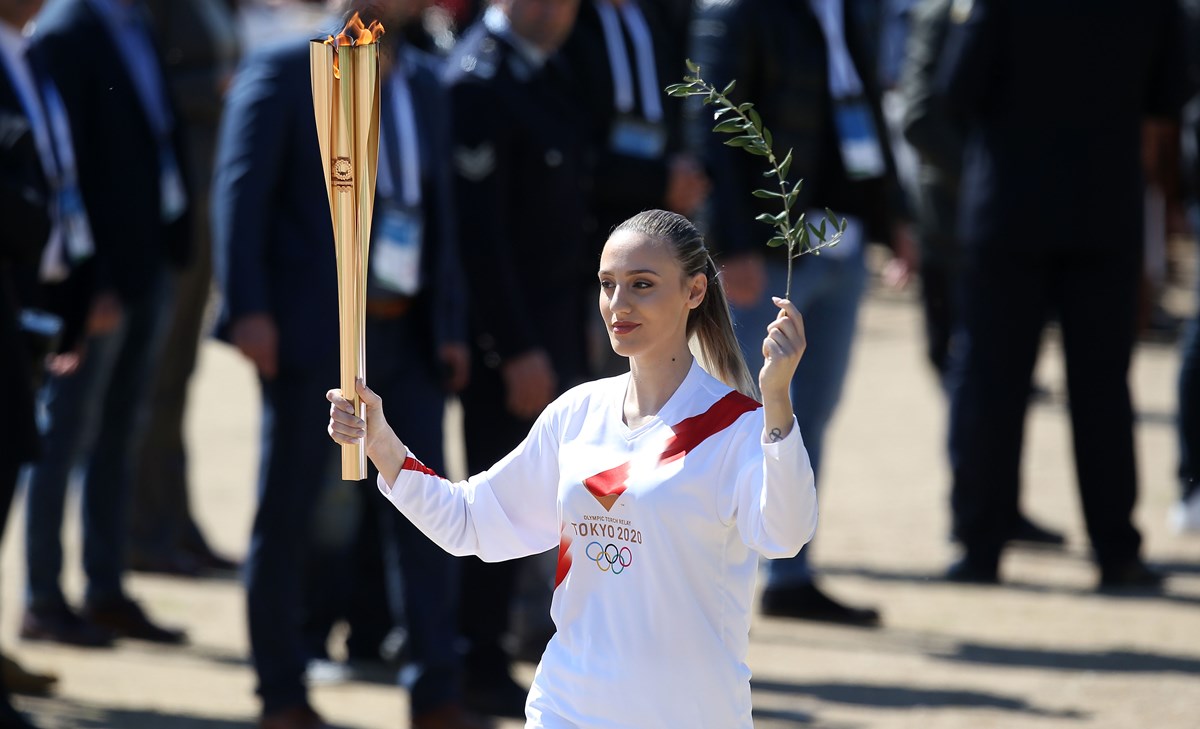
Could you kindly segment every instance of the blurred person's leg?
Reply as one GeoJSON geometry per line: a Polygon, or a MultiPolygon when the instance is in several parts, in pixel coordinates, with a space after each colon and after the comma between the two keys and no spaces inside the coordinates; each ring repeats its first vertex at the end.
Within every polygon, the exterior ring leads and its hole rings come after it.
{"type": "MultiPolygon", "coordinates": [[[[505,649],[503,641],[510,628],[511,610],[520,559],[486,564],[474,556],[460,560],[461,587],[459,605],[460,632],[468,644],[464,658],[464,697],[468,708],[487,714],[523,717],[526,690],[514,682],[510,674],[511,657],[505,649]]],[[[520,442],[528,432],[533,422],[514,418],[505,406],[505,389],[498,370],[486,367],[476,352],[472,362],[471,383],[461,395],[467,464],[469,474],[478,473],[492,466],[520,442]]]]}
{"type": "Polygon", "coordinates": [[[49,377],[42,393],[46,415],[42,454],[30,473],[25,500],[25,530],[26,612],[21,631],[22,638],[51,640],[86,645],[105,645],[111,642],[112,635],[87,625],[68,607],[60,582],[63,563],[62,532],[66,495],[71,476],[82,455],[90,452],[105,391],[124,338],[124,326],[109,334],[89,336],[84,341],[85,353],[78,369],[70,375],[49,377]]]}
{"type": "Polygon", "coordinates": [[[954,523],[966,552],[962,560],[951,568],[950,579],[987,582],[996,580],[1001,549],[1018,517],[1020,462],[1029,387],[1048,306],[1051,283],[1050,262],[1035,252],[1013,252],[999,246],[973,246],[964,250],[958,300],[962,308],[961,329],[956,334],[952,358],[950,423],[948,436],[952,476],[951,503],[954,523]]]}
{"type": "Polygon", "coordinates": [[[949,367],[950,344],[953,327],[954,309],[952,299],[954,286],[950,271],[944,263],[934,258],[923,256],[920,265],[920,294],[926,342],[926,355],[944,389],[946,385],[946,377],[949,367]]]}
{"type": "Polygon", "coordinates": [[[264,716],[308,709],[304,676],[307,658],[300,625],[304,572],[308,567],[312,515],[330,460],[339,458],[338,448],[329,439],[323,425],[328,421],[329,407],[324,395],[338,375],[335,361],[303,369],[282,366],[276,379],[261,382],[263,399],[262,438],[258,501],[245,569],[250,642],[264,716]]]}
{"type": "Polygon", "coordinates": [[[1132,407],[1128,381],[1128,372],[1135,338],[1139,276],[1141,260],[1137,246],[1128,246],[1104,252],[1088,251],[1072,255],[1063,268],[1058,299],[1066,368],[1075,460],[1083,511],[1094,556],[1103,576],[1108,577],[1140,563],[1141,536],[1131,521],[1137,493],[1132,407]]]}
{"type": "MultiPolygon", "coordinates": [[[[1173,529],[1179,532],[1200,532],[1200,309],[1189,320],[1181,346],[1181,360],[1178,384],[1178,419],[1180,499],[1171,509],[1170,522],[1173,529]]],[[[1200,290],[1200,275],[1195,282],[1200,290]]]]}
{"type": "Polygon", "coordinates": [[[87,454],[81,501],[83,532],[83,565],[87,578],[85,604],[100,605],[123,601],[125,596],[121,581],[124,569],[127,540],[130,485],[134,474],[133,463],[148,414],[149,402],[144,384],[152,380],[164,333],[164,302],[169,300],[169,286],[164,275],[161,280],[147,282],[148,290],[140,301],[125,303],[123,324],[124,332],[111,374],[104,388],[95,441],[87,454]]]}
{"type": "MultiPolygon", "coordinates": [[[[171,308],[171,319],[154,383],[148,425],[139,453],[133,492],[130,526],[130,559],[133,569],[187,573],[218,566],[217,562],[207,559],[211,552],[193,519],[189,505],[187,463],[184,429],[189,382],[195,367],[211,286],[211,253],[207,235],[195,237],[194,256],[188,267],[175,277],[175,295],[171,308]]],[[[207,215],[196,215],[198,234],[207,229],[207,215]]]]}
{"type": "MultiPolygon", "coordinates": [[[[861,228],[852,220],[845,240],[834,248],[801,258],[794,263],[791,298],[804,319],[807,348],[792,381],[791,395],[797,421],[819,485],[824,435],[838,403],[849,366],[861,300],[867,280],[861,228]]],[[[870,608],[855,608],[837,602],[815,587],[809,560],[809,544],[794,558],[770,560],[767,564],[767,576],[762,598],[762,610],[769,615],[870,625],[879,623],[878,611],[870,608]]],[[[774,262],[768,264],[768,293],[757,306],[734,310],[735,328],[749,367],[755,376],[762,365],[762,342],[767,326],[779,313],[769,296],[783,296],[786,288],[786,263],[774,262]]]]}
{"type": "MultiPolygon", "coordinates": [[[[367,503],[388,516],[382,522],[387,544],[396,550],[394,559],[383,559],[383,565],[399,563],[400,573],[398,581],[381,574],[376,578],[384,595],[389,587],[399,583],[402,603],[393,605],[395,622],[407,621],[407,644],[401,682],[409,691],[410,711],[415,725],[440,712],[456,710],[461,704],[461,661],[458,652],[459,560],[441,549],[387,502],[377,497],[367,503]]],[[[422,330],[422,319],[414,312],[396,319],[368,321],[368,337],[376,342],[372,356],[374,379],[385,402],[404,404],[389,411],[389,422],[416,456],[436,473],[445,474],[443,425],[446,397],[433,356],[432,335],[422,330]]],[[[372,492],[376,471],[371,470],[372,492]]],[[[377,637],[380,642],[387,631],[382,631],[377,637]]]]}

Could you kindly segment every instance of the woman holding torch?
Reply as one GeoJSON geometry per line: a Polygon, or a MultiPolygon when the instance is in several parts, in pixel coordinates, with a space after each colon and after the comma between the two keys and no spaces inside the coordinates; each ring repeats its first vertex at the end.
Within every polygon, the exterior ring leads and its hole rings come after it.
{"type": "Polygon", "coordinates": [[[490,469],[458,484],[441,478],[417,460],[387,423],[380,398],[359,381],[356,390],[366,405],[366,421],[356,417],[340,390],[331,390],[330,436],[341,444],[361,442],[380,472],[379,489],[402,513],[448,552],[498,561],[560,548],[552,613],[557,629],[539,665],[526,706],[527,727],[553,729],[625,726],[752,727],[747,644],[758,555],[793,556],[812,536],[818,514],[812,472],[790,405],[789,384],[806,345],[801,317],[789,301],[776,299],[780,311],[763,340],[764,365],[758,376],[762,405],[750,397],[755,388],[736,342],[718,272],[696,229],[683,216],[658,210],[641,213],[618,226],[604,247],[599,270],[599,305],[614,351],[630,360],[629,373],[587,383],[565,393],[545,409],[522,444],[490,469]]]}

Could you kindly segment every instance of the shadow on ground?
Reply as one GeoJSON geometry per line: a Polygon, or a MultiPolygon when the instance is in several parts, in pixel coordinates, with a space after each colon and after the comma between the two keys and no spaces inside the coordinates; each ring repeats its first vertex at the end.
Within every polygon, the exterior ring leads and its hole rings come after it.
{"type": "Polygon", "coordinates": [[[1010,697],[977,691],[855,684],[829,683],[791,683],[766,679],[752,680],[752,689],[757,692],[770,692],[808,696],[825,702],[883,709],[942,708],[950,709],[973,708],[1002,710],[1031,716],[1072,719],[1087,718],[1083,712],[1044,709],[1032,705],[1022,698],[1010,697]]]}
{"type": "Polygon", "coordinates": [[[995,666],[1036,668],[1069,671],[1091,671],[1111,673],[1169,673],[1200,674],[1200,658],[1164,655],[1134,651],[1114,650],[1093,652],[1058,650],[1041,648],[1001,646],[961,643],[952,651],[944,653],[934,652],[935,657],[948,661],[995,666]]]}
{"type": "Polygon", "coordinates": [[[1171,574],[1195,574],[1199,567],[1185,563],[1161,563],[1149,563],[1167,576],[1167,592],[1156,593],[1134,589],[1123,591],[1100,592],[1094,589],[1005,579],[998,585],[966,585],[947,582],[940,573],[918,570],[886,569],[839,566],[822,567],[822,572],[829,575],[854,577],[883,582],[910,582],[927,584],[932,587],[941,587],[965,590],[1013,590],[1031,594],[1062,595],[1120,600],[1152,600],[1170,602],[1192,606],[1200,606],[1200,595],[1171,592],[1170,579],[1171,574]]]}
{"type": "Polygon", "coordinates": [[[77,702],[59,697],[39,699],[22,697],[17,699],[17,707],[44,729],[247,729],[253,725],[253,719],[248,717],[243,719],[203,717],[164,713],[156,709],[115,708],[77,702]]]}

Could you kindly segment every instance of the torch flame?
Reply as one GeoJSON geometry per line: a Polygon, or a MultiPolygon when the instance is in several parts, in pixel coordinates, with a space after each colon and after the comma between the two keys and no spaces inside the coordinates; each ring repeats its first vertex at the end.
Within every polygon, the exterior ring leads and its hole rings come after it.
{"type": "MultiPolygon", "coordinates": [[[[330,35],[323,41],[327,45],[331,45],[335,48],[342,45],[359,46],[377,42],[386,30],[378,20],[373,20],[368,27],[364,25],[357,10],[349,19],[344,27],[336,36],[330,35]]],[[[334,53],[334,77],[340,79],[340,70],[338,64],[338,55],[334,53]]]]}

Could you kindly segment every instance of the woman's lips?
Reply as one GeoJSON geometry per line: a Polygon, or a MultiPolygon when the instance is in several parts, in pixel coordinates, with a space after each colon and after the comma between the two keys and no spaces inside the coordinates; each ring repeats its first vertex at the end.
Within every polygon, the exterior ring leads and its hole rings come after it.
{"type": "Polygon", "coordinates": [[[631,332],[641,325],[633,322],[620,321],[612,324],[612,332],[618,336],[627,334],[631,332]]]}

